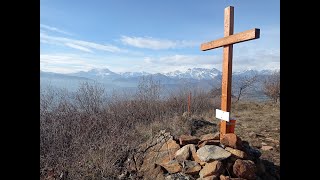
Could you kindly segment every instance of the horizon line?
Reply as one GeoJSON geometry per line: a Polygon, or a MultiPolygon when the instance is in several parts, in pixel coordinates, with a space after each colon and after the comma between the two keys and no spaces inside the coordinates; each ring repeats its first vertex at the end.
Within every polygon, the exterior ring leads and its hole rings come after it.
{"type": "MultiPolygon", "coordinates": [[[[45,71],[40,69],[40,72],[52,73],[63,74],[72,74],[82,72],[88,72],[94,70],[106,70],[106,69],[114,73],[120,74],[123,73],[140,73],[157,74],[165,74],[177,71],[184,72],[186,71],[178,70],[177,70],[166,72],[160,73],[162,72],[157,72],[153,73],[145,71],[125,71],[121,72],[110,70],[110,68],[106,68],[108,67],[104,68],[93,68],[86,71],[87,70],[82,70],[70,73],[57,72],[49,71],[45,71]]],[[[260,72],[265,70],[274,71],[279,71],[280,69],[281,68],[271,69],[263,69],[261,70],[249,68],[248,69],[239,71],[233,71],[233,73],[249,71],[251,71],[251,70],[260,72]]],[[[188,68],[187,70],[197,69],[214,70],[218,70],[219,72],[223,72],[216,68],[203,68],[195,67],[193,68],[188,68]]]]}

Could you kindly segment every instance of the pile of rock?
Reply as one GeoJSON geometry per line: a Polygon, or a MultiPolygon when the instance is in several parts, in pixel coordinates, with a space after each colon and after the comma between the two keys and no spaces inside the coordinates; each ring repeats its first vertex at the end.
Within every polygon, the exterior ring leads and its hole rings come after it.
{"type": "Polygon", "coordinates": [[[160,133],[139,147],[136,152],[131,155],[125,163],[127,167],[125,172],[118,178],[127,179],[162,179],[169,180],[184,179],[189,180],[193,179],[202,180],[227,180],[246,179],[250,180],[257,179],[280,179],[276,176],[273,176],[267,172],[262,162],[259,158],[261,155],[260,151],[249,146],[250,145],[234,134],[225,134],[220,141],[219,133],[213,134],[207,134],[200,137],[196,137],[187,135],[183,135],[176,139],[168,132],[162,131],[160,133]]]}

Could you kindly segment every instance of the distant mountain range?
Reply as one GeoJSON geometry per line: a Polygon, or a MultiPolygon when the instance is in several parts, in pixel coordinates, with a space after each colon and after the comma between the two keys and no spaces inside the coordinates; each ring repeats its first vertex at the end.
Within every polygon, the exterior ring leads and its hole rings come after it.
{"type": "MultiPolygon", "coordinates": [[[[74,73],[64,74],[40,71],[40,77],[41,87],[49,84],[54,87],[61,88],[67,88],[68,90],[75,91],[79,86],[80,82],[93,82],[95,81],[101,83],[105,87],[107,91],[118,89],[136,89],[137,86],[141,77],[146,76],[144,77],[152,76],[153,79],[160,82],[165,88],[170,89],[178,89],[184,86],[195,87],[201,88],[205,90],[209,90],[215,87],[221,87],[221,80],[222,72],[214,68],[213,69],[197,68],[192,68],[185,71],[177,71],[165,73],[157,73],[153,74],[145,72],[127,72],[119,73],[113,72],[108,69],[94,69],[87,71],[82,71],[74,73]]],[[[245,70],[247,71],[235,72],[233,74],[233,82],[235,82],[240,78],[246,76],[246,77],[251,76],[257,74],[260,79],[272,73],[272,70],[264,70],[260,71],[254,70],[245,70]]]]}
{"type": "MultiPolygon", "coordinates": [[[[94,69],[87,71],[82,71],[74,73],[64,74],[44,72],[45,71],[40,71],[41,75],[49,75],[53,76],[55,75],[61,77],[77,77],[86,78],[94,80],[112,79],[123,78],[134,78],[138,77],[151,75],[155,76],[159,76],[160,75],[175,79],[195,79],[199,80],[204,79],[211,79],[216,77],[217,76],[222,75],[222,72],[217,69],[213,68],[214,69],[196,68],[188,69],[185,71],[181,71],[177,70],[172,72],[164,73],[157,73],[153,74],[146,72],[128,72],[116,73],[106,68],[104,69],[94,69]]],[[[272,73],[274,71],[270,70],[263,70],[259,71],[255,70],[246,70],[244,71],[238,72],[234,72],[233,75],[249,75],[256,74],[267,75],[272,73]]]]}

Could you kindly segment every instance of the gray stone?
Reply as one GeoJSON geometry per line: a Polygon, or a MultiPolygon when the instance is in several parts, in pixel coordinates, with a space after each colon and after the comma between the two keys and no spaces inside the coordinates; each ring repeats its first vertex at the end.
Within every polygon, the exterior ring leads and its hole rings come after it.
{"type": "Polygon", "coordinates": [[[165,177],[165,180],[192,180],[195,179],[190,176],[182,173],[174,173],[176,174],[172,174],[165,177]]]}
{"type": "MultiPolygon", "coordinates": [[[[184,146],[178,150],[175,154],[175,159],[179,161],[183,161],[189,159],[191,153],[190,152],[190,145],[186,145],[184,146]]],[[[192,145],[194,146],[193,143],[192,145]]]]}
{"type": "Polygon", "coordinates": [[[198,149],[197,154],[200,160],[203,161],[207,162],[211,160],[222,160],[227,158],[231,156],[231,153],[218,146],[214,145],[206,145],[198,149]]]}
{"type": "Polygon", "coordinates": [[[201,169],[201,167],[197,162],[193,161],[190,161],[188,160],[184,162],[184,170],[185,174],[196,175],[198,174],[201,169]]]}

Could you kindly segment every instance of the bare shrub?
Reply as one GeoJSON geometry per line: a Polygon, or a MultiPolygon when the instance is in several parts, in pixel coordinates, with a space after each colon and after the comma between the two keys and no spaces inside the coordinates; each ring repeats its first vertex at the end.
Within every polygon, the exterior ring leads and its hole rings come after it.
{"type": "Polygon", "coordinates": [[[136,129],[140,137],[144,140],[146,140],[158,133],[159,133],[160,130],[165,130],[169,132],[173,135],[177,137],[178,137],[183,134],[191,134],[191,123],[190,118],[182,116],[175,116],[171,117],[168,117],[164,119],[160,120],[156,120],[147,125],[147,124],[140,123],[135,126],[136,129]]]}
{"type": "MultiPolygon", "coordinates": [[[[91,84],[87,83],[81,84],[78,90],[74,94],[65,90],[42,89],[40,93],[40,163],[41,180],[48,176],[43,169],[53,168],[58,176],[61,172],[68,171],[69,179],[115,179],[123,169],[123,162],[131,151],[146,139],[161,129],[165,129],[169,130],[177,135],[186,134],[190,132],[190,122],[185,117],[181,116],[187,109],[187,102],[189,91],[185,92],[180,92],[166,98],[161,98],[161,84],[150,77],[146,77],[140,81],[137,92],[133,96],[115,91],[108,97],[101,85],[95,83],[91,84]]],[[[208,93],[194,88],[192,91],[192,113],[197,114],[203,113],[213,108],[208,93]]]]}
{"type": "Polygon", "coordinates": [[[160,92],[161,88],[160,81],[156,81],[152,78],[154,77],[150,75],[151,76],[143,76],[140,79],[138,86],[137,99],[143,101],[156,101],[160,99],[160,92]]]}
{"type": "Polygon", "coordinates": [[[274,71],[274,73],[272,75],[268,76],[266,80],[264,82],[263,90],[265,95],[272,99],[274,103],[277,103],[280,98],[280,70],[278,71],[274,71]]]}
{"type": "Polygon", "coordinates": [[[192,102],[191,111],[194,114],[201,114],[202,112],[206,112],[214,108],[212,103],[210,101],[210,97],[208,93],[200,89],[198,89],[193,91],[193,97],[191,101],[192,102]]]}
{"type": "Polygon", "coordinates": [[[98,109],[102,107],[103,107],[103,103],[104,89],[102,86],[97,83],[91,84],[89,82],[85,82],[81,84],[76,94],[76,104],[78,107],[80,109],[84,111],[89,114],[93,114],[97,113],[102,109],[98,109]]]}
{"type": "MultiPolygon", "coordinates": [[[[84,84],[79,88],[73,100],[70,93],[65,93],[59,92],[60,96],[57,99],[58,105],[53,107],[48,112],[46,106],[40,106],[40,114],[43,114],[40,118],[40,169],[44,169],[49,167],[54,168],[57,172],[65,170],[69,170],[69,176],[73,179],[82,179],[80,176],[84,174],[93,178],[109,177],[114,176],[121,165],[117,164],[118,159],[122,159],[132,143],[136,142],[131,139],[134,134],[130,134],[130,129],[122,123],[115,120],[104,109],[102,102],[103,98],[101,89],[95,85],[84,84]],[[99,162],[94,160],[99,158],[99,162]]],[[[47,94],[41,93],[41,102],[47,102],[51,97],[47,94]]]]}
{"type": "Polygon", "coordinates": [[[241,101],[240,100],[248,91],[248,90],[254,86],[254,84],[258,82],[258,75],[256,72],[255,74],[248,76],[240,77],[240,79],[239,80],[235,82],[233,89],[233,94],[236,100],[235,102],[241,101]]]}

